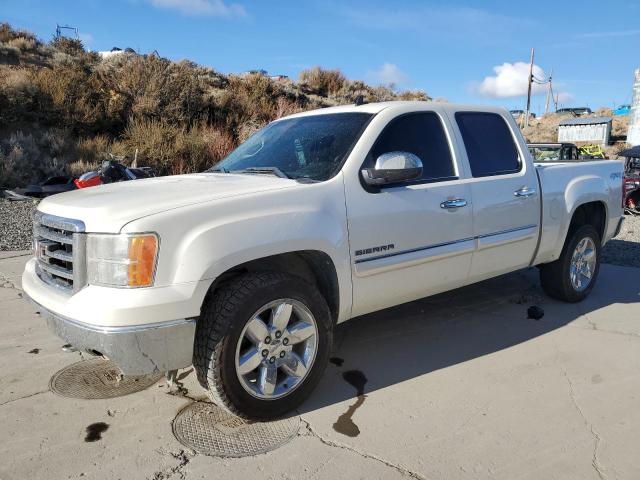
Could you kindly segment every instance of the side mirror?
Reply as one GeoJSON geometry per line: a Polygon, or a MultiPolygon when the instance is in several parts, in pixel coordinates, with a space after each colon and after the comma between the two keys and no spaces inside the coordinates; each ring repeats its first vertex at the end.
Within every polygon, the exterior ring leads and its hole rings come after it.
{"type": "Polygon", "coordinates": [[[365,183],[370,186],[379,186],[386,185],[408,181],[418,178],[422,175],[423,165],[419,157],[409,152],[397,151],[382,154],[378,157],[373,168],[364,169],[360,172],[365,183]]]}

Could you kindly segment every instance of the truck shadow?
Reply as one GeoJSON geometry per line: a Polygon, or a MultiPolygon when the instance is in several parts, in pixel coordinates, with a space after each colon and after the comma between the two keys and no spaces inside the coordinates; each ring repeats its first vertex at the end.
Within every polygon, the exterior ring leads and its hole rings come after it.
{"type": "MultiPolygon", "coordinates": [[[[579,304],[569,304],[556,301],[544,295],[538,281],[538,271],[534,268],[510,274],[449,292],[356,318],[337,327],[332,359],[318,387],[311,396],[297,411],[302,414],[357,397],[357,401],[374,391],[417,377],[518,345],[571,323],[586,328],[607,328],[607,321],[615,321],[611,312],[597,312],[613,304],[640,304],[637,268],[602,265],[598,282],[588,298],[579,304]],[[345,374],[356,371],[362,373],[365,379],[364,389],[356,389],[345,374]],[[544,309],[544,316],[538,320],[528,317],[528,310],[532,305],[544,309]]],[[[633,311],[639,305],[631,305],[615,312],[633,311]]]]}
{"type": "Polygon", "coordinates": [[[602,251],[602,261],[612,264],[622,266],[627,266],[640,267],[640,243],[616,239],[611,239],[605,246],[602,251]]]}

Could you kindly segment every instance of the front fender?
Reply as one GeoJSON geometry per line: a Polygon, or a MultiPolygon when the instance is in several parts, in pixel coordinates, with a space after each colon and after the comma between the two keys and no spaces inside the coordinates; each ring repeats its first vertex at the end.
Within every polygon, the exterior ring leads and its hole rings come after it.
{"type": "Polygon", "coordinates": [[[340,174],[329,181],[316,184],[302,184],[298,187],[284,190],[261,192],[249,195],[228,198],[172,210],[138,220],[126,226],[126,231],[157,231],[160,236],[160,250],[155,285],[165,285],[205,281],[211,283],[224,272],[240,264],[274,255],[305,250],[315,250],[327,254],[334,264],[338,278],[340,305],[340,317],[348,316],[351,306],[351,276],[343,182],[340,174]]]}

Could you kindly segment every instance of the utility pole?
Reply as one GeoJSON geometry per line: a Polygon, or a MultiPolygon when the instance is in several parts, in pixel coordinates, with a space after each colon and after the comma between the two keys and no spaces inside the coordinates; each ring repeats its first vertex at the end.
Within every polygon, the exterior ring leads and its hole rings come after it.
{"type": "Polygon", "coordinates": [[[533,78],[534,52],[534,48],[532,48],[531,51],[530,67],[528,81],[528,85],[527,102],[525,114],[525,127],[529,126],[530,105],[531,99],[532,86],[533,78]]]}
{"type": "Polygon", "coordinates": [[[548,113],[550,98],[552,94],[552,82],[553,70],[551,70],[551,73],[548,80],[549,83],[547,91],[545,109],[545,115],[548,113]]]}

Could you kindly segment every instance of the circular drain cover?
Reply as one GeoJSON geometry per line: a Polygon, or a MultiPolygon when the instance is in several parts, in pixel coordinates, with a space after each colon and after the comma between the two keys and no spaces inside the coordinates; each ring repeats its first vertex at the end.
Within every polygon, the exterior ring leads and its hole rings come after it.
{"type": "Polygon", "coordinates": [[[114,363],[101,357],[97,357],[75,363],[68,366],[59,371],[52,376],[49,385],[52,392],[65,397],[85,399],[102,399],[118,397],[141,391],[156,383],[164,375],[161,373],[138,376],[125,376],[120,379],[120,371],[114,363]]]}
{"type": "Polygon", "coordinates": [[[289,418],[268,422],[253,422],[241,419],[230,414],[211,403],[199,402],[194,402],[179,412],[173,422],[173,432],[177,439],[184,445],[200,453],[213,456],[226,457],[238,457],[249,456],[266,452],[274,449],[286,443],[296,435],[299,429],[300,421],[298,417],[289,418]]]}

